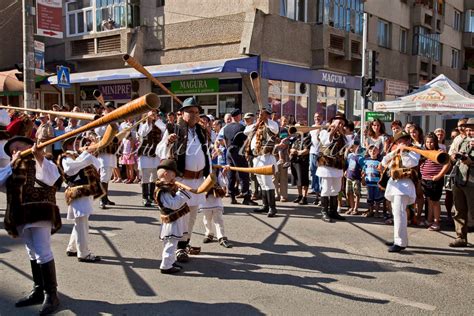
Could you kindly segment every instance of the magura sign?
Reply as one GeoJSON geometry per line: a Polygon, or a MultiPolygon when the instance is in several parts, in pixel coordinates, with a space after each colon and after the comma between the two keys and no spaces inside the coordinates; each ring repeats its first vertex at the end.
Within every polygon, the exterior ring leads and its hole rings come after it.
{"type": "Polygon", "coordinates": [[[62,5],[62,0],[36,0],[37,31],[37,35],[50,37],[55,38],[63,38],[63,28],[62,5]]]}

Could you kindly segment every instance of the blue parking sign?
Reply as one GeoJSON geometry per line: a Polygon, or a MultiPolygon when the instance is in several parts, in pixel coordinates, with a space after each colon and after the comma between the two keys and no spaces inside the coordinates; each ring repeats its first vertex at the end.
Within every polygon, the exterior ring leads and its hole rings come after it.
{"type": "Polygon", "coordinates": [[[57,69],[57,82],[58,87],[64,88],[68,88],[71,86],[70,79],[70,70],[68,67],[60,66],[57,69]]]}

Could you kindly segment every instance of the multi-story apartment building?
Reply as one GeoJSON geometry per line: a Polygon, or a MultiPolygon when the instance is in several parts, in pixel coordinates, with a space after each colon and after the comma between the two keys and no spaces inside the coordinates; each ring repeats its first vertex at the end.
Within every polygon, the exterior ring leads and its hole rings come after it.
{"type": "MultiPolygon", "coordinates": [[[[128,101],[134,95],[153,91],[161,96],[163,111],[172,111],[178,108],[171,98],[134,70],[124,64],[121,58],[122,54],[131,54],[172,91],[183,99],[191,95],[196,96],[206,112],[220,116],[236,106],[245,111],[254,111],[256,99],[250,84],[249,75],[252,70],[260,72],[262,97],[270,102],[278,115],[294,116],[297,121],[311,123],[312,114],[317,111],[329,118],[339,111],[357,120],[360,113],[359,94],[361,82],[363,12],[368,12],[368,49],[378,53],[378,81],[374,89],[374,100],[392,99],[405,94],[442,73],[466,88],[470,86],[472,69],[474,62],[474,12],[474,1],[447,0],[214,0],[67,0],[64,5],[65,40],[46,40],[46,61],[53,72],[56,64],[67,64],[72,70],[73,87],[67,90],[67,101],[87,108],[94,103],[91,92],[99,87],[107,99],[119,105],[128,101]]],[[[42,85],[37,94],[39,106],[47,108],[60,100],[58,91],[47,85],[42,85]]],[[[415,118],[406,118],[418,121],[428,127],[443,124],[443,118],[415,118]]],[[[0,58],[0,68],[8,67],[0,58]]]]}

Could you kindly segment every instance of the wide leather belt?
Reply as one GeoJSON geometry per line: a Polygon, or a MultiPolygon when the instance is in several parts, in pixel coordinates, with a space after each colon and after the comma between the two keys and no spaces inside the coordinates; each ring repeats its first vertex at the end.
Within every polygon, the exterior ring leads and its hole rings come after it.
{"type": "Polygon", "coordinates": [[[195,171],[185,170],[183,174],[183,178],[188,179],[201,179],[203,176],[203,170],[197,171],[195,171]]]}

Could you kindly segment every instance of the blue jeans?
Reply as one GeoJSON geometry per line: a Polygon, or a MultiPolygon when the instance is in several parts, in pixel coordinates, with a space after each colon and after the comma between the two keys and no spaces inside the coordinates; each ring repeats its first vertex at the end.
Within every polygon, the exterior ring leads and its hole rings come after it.
{"type": "Polygon", "coordinates": [[[320,177],[316,176],[317,166],[317,155],[315,154],[310,154],[310,164],[311,184],[311,191],[314,192],[320,193],[320,183],[319,178],[320,177]]]}

